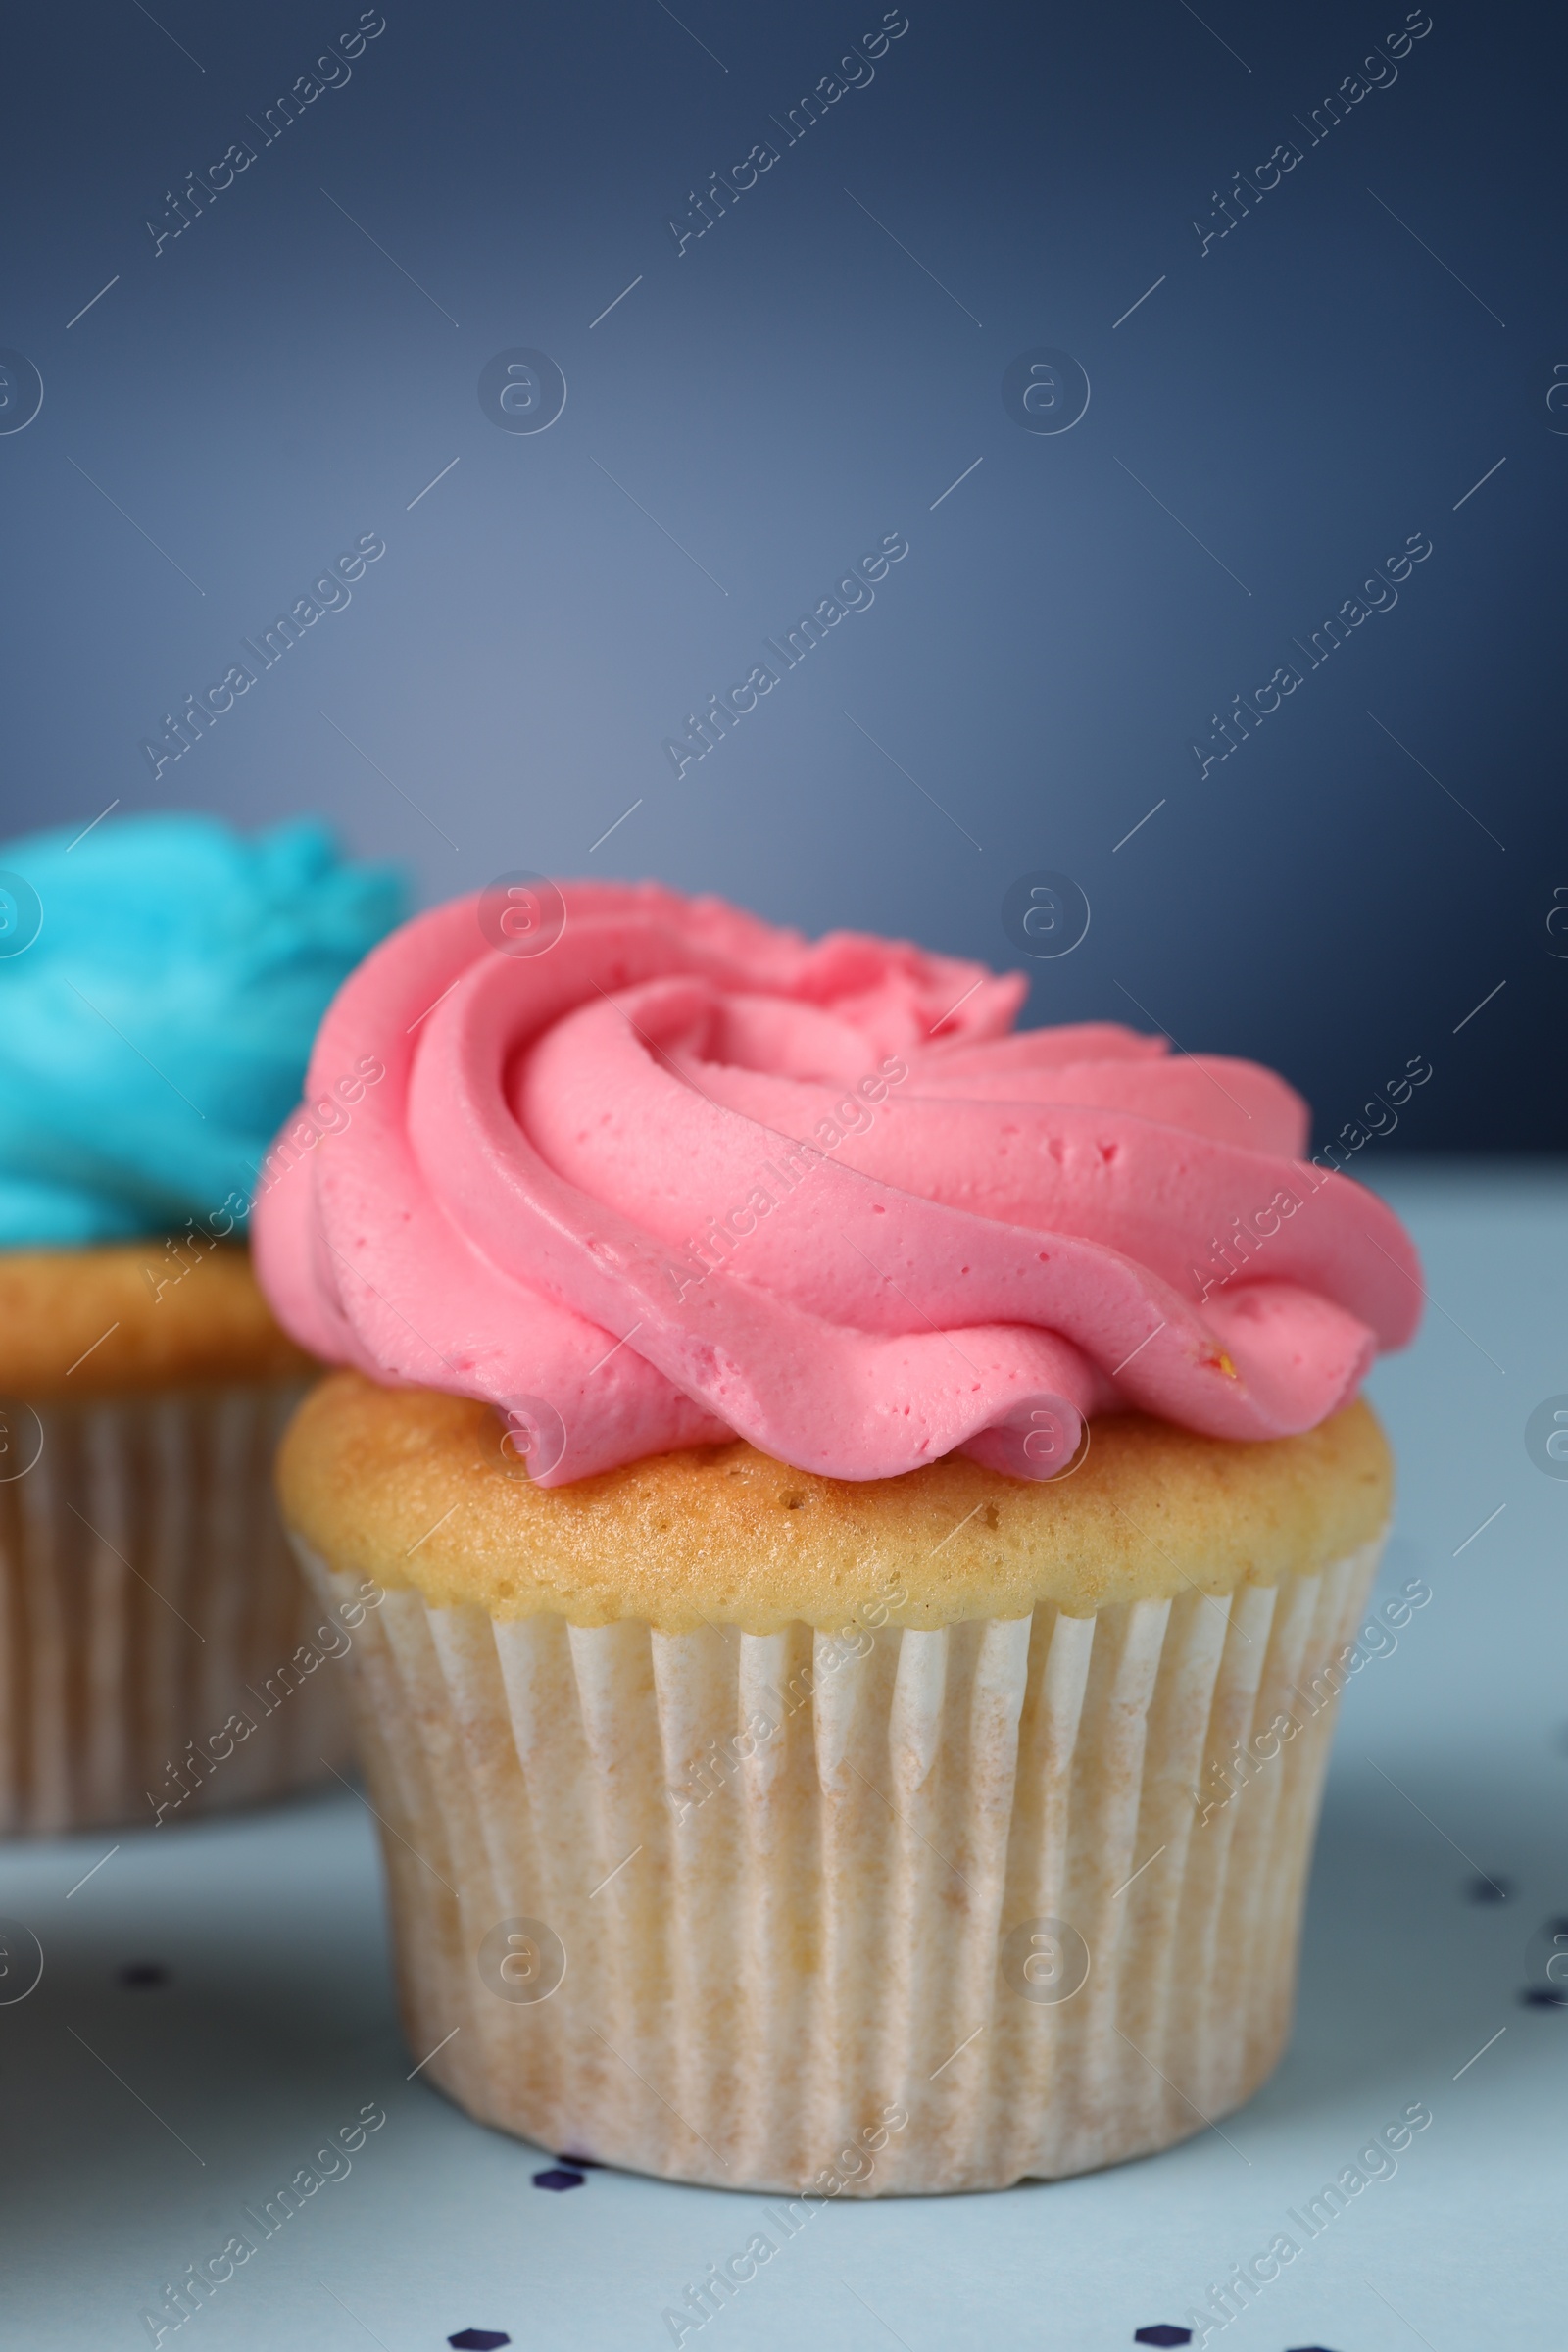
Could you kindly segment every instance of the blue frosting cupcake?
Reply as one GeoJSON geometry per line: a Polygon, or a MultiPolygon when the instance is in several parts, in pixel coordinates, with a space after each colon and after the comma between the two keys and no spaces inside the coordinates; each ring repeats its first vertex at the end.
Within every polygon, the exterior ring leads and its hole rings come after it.
{"type": "Polygon", "coordinates": [[[347,863],[321,822],[300,818],[246,837],[213,817],[169,813],[106,821],[83,836],[46,831],[0,846],[0,1249],[70,1249],[166,1230],[223,1211],[241,1227],[264,1152],[299,1096],[315,1028],[343,978],[405,914],[403,880],[392,866],[347,863]]]}
{"type": "Polygon", "coordinates": [[[270,1489],[276,1435],[315,1368],[274,1323],[239,1241],[266,1150],[298,1100],[317,1024],[344,977],[405,911],[394,869],[344,862],[326,827],[301,819],[248,837],[205,816],[162,813],[0,845],[0,1837],[138,1820],[159,1826],[283,1794],[349,1754],[340,1680],[327,1665],[344,1647],[342,1629],[325,1629],[287,1550],[270,1489]]]}

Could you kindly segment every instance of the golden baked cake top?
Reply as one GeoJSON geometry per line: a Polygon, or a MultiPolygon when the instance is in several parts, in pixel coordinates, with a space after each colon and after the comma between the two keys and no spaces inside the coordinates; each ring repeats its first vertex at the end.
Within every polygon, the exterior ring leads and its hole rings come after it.
{"type": "Polygon", "coordinates": [[[482,1402],[425,1389],[386,1389],[346,1371],[326,1378],[305,1401],[282,1443],[278,1485],[286,1523],[331,1565],[420,1592],[434,1606],[475,1605],[502,1619],[550,1610],[583,1626],[633,1618],[681,1632],[708,1620],[765,1634],[796,1620],[836,1631],[858,1618],[927,1629],[967,1619],[1020,1617],[1044,1600],[1076,1615],[1194,1587],[1216,1594],[1328,1567],[1380,1535],[1391,1513],[1392,1468],[1384,1434],[1368,1403],[1359,1400],[1300,1436],[1248,1443],[1208,1438],[1137,1414],[1095,1420],[1086,1456],[1071,1475],[1045,1483],[1016,1479],[957,1453],[894,1479],[848,1482],[803,1473],[737,1442],[659,1454],[549,1491],[534,1484],[506,1445],[504,1423],[482,1402]]]}
{"type": "Polygon", "coordinates": [[[277,1326],[256,1282],[246,1248],[188,1237],[181,1241],[150,1240],[70,1250],[0,1250],[0,1395],[37,1401],[84,1400],[131,1391],[198,1386],[209,1382],[305,1376],[317,1367],[277,1326]]]}

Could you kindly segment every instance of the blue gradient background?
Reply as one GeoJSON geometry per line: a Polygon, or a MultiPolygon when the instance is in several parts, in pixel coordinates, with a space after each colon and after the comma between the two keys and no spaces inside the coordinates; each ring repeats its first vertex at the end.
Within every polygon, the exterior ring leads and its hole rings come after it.
{"type": "Polygon", "coordinates": [[[1332,1132],[1415,1054],[1436,1071],[1375,1156],[1410,1147],[1501,1150],[1568,1144],[1560,1044],[1568,974],[1545,921],[1568,868],[1559,776],[1564,439],[1551,430],[1544,393],[1568,346],[1558,262],[1564,30],[1543,15],[1450,14],[1315,148],[1298,126],[1405,9],[1155,5],[1075,14],[911,4],[909,31],[707,235],[678,255],[665,223],[713,168],[733,166],[882,14],[880,6],[658,6],[399,8],[351,70],[157,258],[145,225],[191,168],[211,165],[360,12],[293,4],[232,13],[168,0],[157,11],[93,5],[14,22],[1,160],[6,288],[0,334],[43,372],[42,413],[0,446],[8,662],[0,833],[167,805],[249,823],[319,808],[360,854],[402,858],[431,900],[514,869],[644,875],[719,891],[804,928],[867,926],[1008,965],[1001,900],[1028,868],[1071,872],[1095,910],[1082,947],[1036,968],[1029,1020],[1116,1016],[1283,1068],[1332,1132]],[[660,744],[892,530],[911,554],[710,758],[676,781],[660,744]],[[136,747],[364,532],[385,536],[385,558],[158,784],[136,747]],[[1189,744],[1417,531],[1435,553],[1238,755],[1200,780],[1189,744]],[[1075,353],[1094,386],[1089,413],[1061,438],[1018,430],[999,397],[1004,365],[1038,343],[1075,353]],[[541,346],[566,373],[566,411],[544,435],[503,433],[479,410],[479,369],[509,345],[541,346]],[[1199,253],[1214,191],[1294,137],[1304,160],[1232,235],[1199,253]]]}

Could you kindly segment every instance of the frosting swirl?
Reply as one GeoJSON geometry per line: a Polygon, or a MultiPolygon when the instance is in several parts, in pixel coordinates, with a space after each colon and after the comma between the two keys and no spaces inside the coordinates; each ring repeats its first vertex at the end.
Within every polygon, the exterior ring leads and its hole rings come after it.
{"type": "Polygon", "coordinates": [[[403,914],[404,887],[394,868],[345,863],[322,823],[298,819],[246,838],[212,817],[167,813],[102,821],[81,834],[63,829],[0,845],[0,1249],[71,1247],[158,1232],[190,1215],[241,1223],[266,1143],[298,1091],[317,1024],[339,982],[403,914]]]}
{"type": "Polygon", "coordinates": [[[1063,1468],[1090,1413],[1134,1407],[1214,1436],[1254,1440],[1308,1429],[1352,1397],[1376,1352],[1409,1339],[1419,1314],[1419,1265],[1402,1226],[1377,1198],[1342,1176],[1304,1165],[1306,1107],[1282,1080],[1247,1061],[1171,1055],[1164,1041],[1105,1023],[1008,1034],[1027,983],[896,942],[841,932],[811,944],[712,899],[687,900],[658,886],[546,885],[558,919],[514,939],[481,899],[457,900],[404,926],[347,981],[322,1024],[311,1067],[312,1100],[366,1063],[385,1071],[342,1128],[278,1171],[256,1206],[257,1264],[276,1313],[307,1349],[373,1375],[483,1397],[509,1408],[536,1479],[552,1487],[654,1452],[741,1435],[777,1459],[841,1479],[891,1477],[958,1448],[1025,1477],[1063,1468]]]}

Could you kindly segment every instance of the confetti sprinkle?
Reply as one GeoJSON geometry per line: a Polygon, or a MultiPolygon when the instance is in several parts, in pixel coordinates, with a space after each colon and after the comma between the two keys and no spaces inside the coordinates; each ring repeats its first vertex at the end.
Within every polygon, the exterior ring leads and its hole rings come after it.
{"type": "Polygon", "coordinates": [[[1192,2340],[1192,2331],[1188,2328],[1168,2324],[1157,2324],[1136,2329],[1134,2337],[1136,2343],[1159,2347],[1169,2347],[1187,2344],[1192,2340]]]}
{"type": "Polygon", "coordinates": [[[499,2352],[499,2348],[511,2345],[512,2339],[506,2331],[469,2328],[449,2335],[447,2341],[455,2352],[499,2352]]]}
{"type": "Polygon", "coordinates": [[[532,2183],[535,2187],[560,2192],[574,2188],[584,2183],[583,2172],[574,2169],[551,2168],[532,2175],[532,2183]]]}

